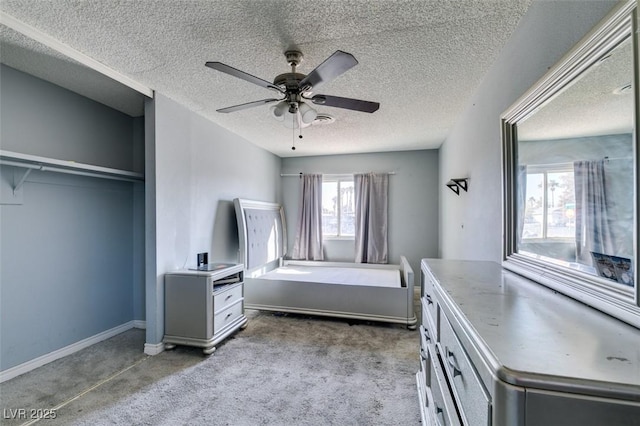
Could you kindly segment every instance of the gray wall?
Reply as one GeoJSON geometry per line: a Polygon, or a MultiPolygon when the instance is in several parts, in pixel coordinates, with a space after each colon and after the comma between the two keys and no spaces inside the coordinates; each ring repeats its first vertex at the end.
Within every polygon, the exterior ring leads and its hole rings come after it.
{"type": "Polygon", "coordinates": [[[473,96],[469,104],[458,120],[440,149],[440,184],[441,198],[440,217],[441,223],[440,245],[442,258],[502,261],[502,193],[500,115],[537,81],[615,5],[616,1],[552,1],[534,0],[528,12],[522,19],[513,35],[473,96]],[[454,177],[469,177],[469,192],[458,196],[444,186],[445,182],[454,177]]]}
{"type": "MultiPolygon", "coordinates": [[[[438,150],[433,150],[412,151],[328,156],[283,158],[282,163],[282,174],[313,173],[335,174],[359,172],[396,172],[389,179],[389,259],[391,263],[398,263],[400,256],[406,256],[415,272],[418,276],[420,258],[438,256],[438,207],[439,203],[438,178],[438,150]]],[[[296,177],[281,177],[282,200],[287,220],[287,233],[289,250],[293,247],[300,193],[300,180],[296,177]]],[[[326,260],[354,262],[354,240],[326,240],[324,245],[326,260]]]]}
{"type": "Polygon", "coordinates": [[[125,170],[139,171],[142,164],[140,150],[142,141],[139,122],[124,114],[65,89],[6,66],[0,65],[2,97],[2,125],[0,129],[0,141],[3,150],[11,151],[125,170]],[[134,152],[137,158],[134,165],[134,152]],[[134,144],[134,132],[137,138],[134,144]]]}
{"type": "Polygon", "coordinates": [[[195,265],[197,252],[209,252],[209,261],[238,261],[238,236],[233,201],[237,197],[275,202],[279,200],[281,159],[250,143],[157,92],[153,107],[148,109],[146,119],[154,122],[155,141],[148,141],[147,152],[147,164],[154,162],[154,170],[147,173],[147,193],[153,188],[154,200],[147,207],[147,217],[155,215],[155,227],[148,236],[147,247],[155,251],[155,271],[150,271],[146,279],[147,315],[147,345],[157,345],[163,337],[163,277],[166,272],[195,265]]]}
{"type": "MultiPolygon", "coordinates": [[[[145,319],[142,293],[143,283],[136,252],[144,240],[140,187],[135,188],[132,183],[33,170],[16,198],[10,189],[15,177],[22,176],[24,169],[1,165],[0,247],[0,369],[4,370],[136,319],[145,319]]],[[[1,128],[0,149],[129,170],[135,169],[133,154],[141,145],[140,119],[134,119],[68,91],[2,65],[0,76],[1,128]]]]}

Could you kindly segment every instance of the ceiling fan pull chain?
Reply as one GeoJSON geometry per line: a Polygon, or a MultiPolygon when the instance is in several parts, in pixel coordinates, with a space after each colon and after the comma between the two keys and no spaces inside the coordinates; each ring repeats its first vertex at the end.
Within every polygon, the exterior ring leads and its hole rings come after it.
{"type": "Polygon", "coordinates": [[[298,122],[299,126],[299,139],[301,139],[303,138],[302,133],[302,126],[303,122],[301,113],[300,112],[300,108],[298,108],[297,115],[298,122]]]}
{"type": "Polygon", "coordinates": [[[296,149],[295,146],[295,125],[293,125],[292,128],[292,148],[290,149],[294,150],[296,149]]]}

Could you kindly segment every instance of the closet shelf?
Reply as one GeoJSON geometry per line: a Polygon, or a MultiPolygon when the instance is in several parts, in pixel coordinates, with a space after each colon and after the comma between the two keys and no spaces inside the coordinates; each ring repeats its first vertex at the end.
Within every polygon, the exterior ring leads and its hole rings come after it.
{"type": "Polygon", "coordinates": [[[144,174],[135,172],[87,164],[32,155],[0,150],[0,164],[15,167],[26,168],[25,174],[20,178],[13,188],[14,192],[20,188],[31,171],[36,170],[80,175],[94,177],[135,182],[138,181],[144,181],[144,174]]]}

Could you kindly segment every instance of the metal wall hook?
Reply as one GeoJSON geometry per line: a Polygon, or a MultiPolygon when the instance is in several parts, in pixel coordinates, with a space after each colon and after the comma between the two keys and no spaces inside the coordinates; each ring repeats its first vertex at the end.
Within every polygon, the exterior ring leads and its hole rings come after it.
{"type": "Polygon", "coordinates": [[[466,193],[468,190],[468,182],[469,178],[453,178],[447,182],[446,185],[448,187],[454,192],[458,195],[460,194],[460,189],[464,190],[466,193]]]}

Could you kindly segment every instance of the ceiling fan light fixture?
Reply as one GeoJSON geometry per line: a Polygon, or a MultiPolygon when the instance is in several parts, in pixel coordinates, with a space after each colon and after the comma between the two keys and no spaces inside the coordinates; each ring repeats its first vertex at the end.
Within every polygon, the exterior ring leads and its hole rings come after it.
{"type": "Polygon", "coordinates": [[[307,104],[301,101],[298,106],[298,111],[299,109],[301,119],[304,124],[310,124],[316,119],[317,115],[317,111],[312,108],[307,104]]]}
{"type": "Polygon", "coordinates": [[[283,121],[285,120],[285,116],[288,112],[289,105],[286,101],[282,101],[277,104],[271,108],[271,112],[273,117],[278,121],[283,121]]]}
{"type": "Polygon", "coordinates": [[[289,113],[291,112],[286,111],[284,115],[284,119],[283,124],[286,128],[293,129],[305,128],[311,125],[313,121],[309,122],[305,122],[302,118],[302,114],[298,114],[298,112],[294,113],[289,113]]]}
{"type": "Polygon", "coordinates": [[[293,114],[287,111],[286,112],[284,118],[284,123],[283,121],[284,126],[290,129],[298,129],[299,127],[298,119],[297,114],[293,114]]]}

